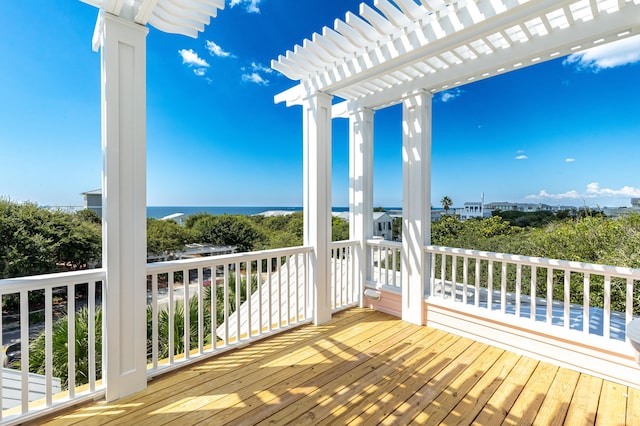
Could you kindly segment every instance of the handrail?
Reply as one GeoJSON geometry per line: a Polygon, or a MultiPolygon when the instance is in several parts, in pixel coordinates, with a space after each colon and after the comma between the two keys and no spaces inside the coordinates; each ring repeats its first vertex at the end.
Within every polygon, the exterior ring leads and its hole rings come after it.
{"type": "Polygon", "coordinates": [[[640,268],[632,268],[573,261],[562,260],[529,256],[465,249],[431,245],[425,247],[425,251],[477,257],[485,259],[512,261],[516,261],[524,265],[542,267],[549,267],[561,269],[569,269],[573,271],[590,272],[615,275],[636,279],[640,279],[640,268]]]}
{"type": "Polygon", "coordinates": [[[601,337],[607,340],[625,341],[626,324],[639,314],[638,307],[634,307],[634,299],[639,298],[640,269],[501,253],[437,246],[425,246],[424,250],[430,263],[430,284],[427,297],[452,303],[456,306],[473,306],[480,309],[517,317],[519,321],[529,321],[533,323],[545,323],[549,326],[578,331],[589,337],[601,337]]]}

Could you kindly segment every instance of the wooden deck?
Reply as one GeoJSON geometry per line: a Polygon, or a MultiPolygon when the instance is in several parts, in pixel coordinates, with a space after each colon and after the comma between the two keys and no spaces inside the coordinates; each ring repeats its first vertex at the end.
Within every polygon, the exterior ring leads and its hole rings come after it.
{"type": "Polygon", "coordinates": [[[160,425],[225,424],[351,424],[355,425],[454,424],[498,425],[503,424],[572,424],[640,425],[640,391],[555,366],[430,328],[411,325],[389,315],[364,309],[353,309],[336,315],[330,323],[322,326],[304,326],[152,380],[145,391],[112,403],[99,402],[80,406],[48,420],[48,425],[95,424],[160,425]]]}

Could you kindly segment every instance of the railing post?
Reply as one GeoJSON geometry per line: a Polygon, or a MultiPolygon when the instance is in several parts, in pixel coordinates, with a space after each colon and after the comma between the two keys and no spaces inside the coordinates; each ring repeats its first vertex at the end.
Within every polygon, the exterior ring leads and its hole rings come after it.
{"type": "Polygon", "coordinates": [[[331,222],[332,224],[331,209],[331,96],[323,93],[319,92],[311,95],[305,100],[303,105],[304,161],[304,244],[313,246],[314,250],[310,257],[309,274],[309,285],[313,287],[309,294],[313,295],[313,320],[316,325],[324,323],[331,319],[331,275],[330,262],[331,222]]]}
{"type": "Polygon", "coordinates": [[[101,11],[98,24],[104,26],[101,34],[102,100],[103,200],[103,265],[106,271],[106,306],[103,319],[106,344],[105,357],[106,399],[110,401],[146,389],[146,173],[146,36],[149,29],[125,19],[101,11]]]}
{"type": "Polygon", "coordinates": [[[424,92],[420,92],[403,99],[403,216],[401,265],[402,271],[402,319],[420,325],[425,323],[423,304],[428,272],[426,259],[423,248],[430,243],[430,216],[427,211],[430,207],[431,178],[430,174],[431,162],[431,110],[432,94],[424,92]]]}
{"type": "Polygon", "coordinates": [[[367,240],[373,237],[373,121],[374,110],[365,108],[359,108],[349,114],[349,128],[350,188],[349,194],[350,204],[350,239],[359,241],[356,251],[356,285],[358,289],[358,293],[360,307],[364,306],[363,288],[370,276],[370,268],[371,262],[370,253],[367,249],[367,240]]]}

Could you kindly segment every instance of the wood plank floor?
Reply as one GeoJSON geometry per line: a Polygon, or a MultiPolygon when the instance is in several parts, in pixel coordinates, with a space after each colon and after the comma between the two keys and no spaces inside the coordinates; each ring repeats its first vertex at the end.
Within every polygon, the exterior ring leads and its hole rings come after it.
{"type": "Polygon", "coordinates": [[[153,380],[145,391],[111,403],[99,402],[80,406],[46,420],[47,425],[96,425],[100,424],[159,425],[171,424],[192,425],[314,424],[349,425],[459,424],[496,425],[525,424],[556,425],[565,424],[640,425],[640,391],[555,366],[430,328],[412,325],[385,314],[364,309],[352,309],[335,315],[330,323],[317,327],[309,325],[266,339],[244,348],[223,354],[153,380]]]}

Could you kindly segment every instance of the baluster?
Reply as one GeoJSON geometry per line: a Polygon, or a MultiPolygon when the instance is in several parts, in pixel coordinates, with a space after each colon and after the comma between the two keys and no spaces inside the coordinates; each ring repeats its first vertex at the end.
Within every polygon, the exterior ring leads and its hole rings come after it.
{"type": "Polygon", "coordinates": [[[463,288],[462,301],[465,306],[468,302],[468,298],[467,294],[468,288],[468,263],[469,259],[467,256],[463,256],[463,288]]]}
{"type": "Polygon", "coordinates": [[[553,270],[550,266],[547,269],[547,309],[546,314],[547,316],[546,321],[548,324],[552,324],[553,312],[553,270]]]}
{"type": "Polygon", "coordinates": [[[516,266],[516,301],[515,299],[516,305],[516,310],[515,315],[520,318],[521,310],[521,294],[522,268],[522,264],[518,263],[516,266]]]}
{"type": "MultiPolygon", "coordinates": [[[[52,342],[53,330],[53,308],[52,287],[48,286],[45,290],[45,366],[46,388],[46,406],[52,406],[53,380],[53,346],[52,342]]],[[[94,351],[93,364],[95,364],[95,345],[93,345],[94,351]]],[[[95,366],[94,368],[94,376],[95,374],[95,366]]],[[[2,329],[0,323],[0,330],[2,329]]]]}
{"type": "Polygon", "coordinates": [[[182,271],[183,275],[183,326],[184,324],[183,337],[184,360],[188,360],[190,356],[190,301],[189,299],[190,293],[189,289],[190,285],[190,269],[185,269],[182,271]]]}
{"type": "Polygon", "coordinates": [[[152,290],[151,298],[152,320],[152,365],[154,371],[158,368],[158,293],[158,274],[154,273],[152,276],[152,290]]]}
{"type": "Polygon", "coordinates": [[[611,332],[610,328],[611,310],[611,275],[605,275],[604,280],[604,307],[603,330],[603,337],[610,338],[611,332]]]}
{"type": "Polygon", "coordinates": [[[487,294],[487,307],[490,311],[493,310],[493,268],[493,260],[488,260],[488,271],[487,294]]]}
{"type": "MultiPolygon", "coordinates": [[[[67,314],[68,324],[68,343],[67,347],[68,353],[68,394],[70,399],[75,398],[75,390],[76,384],[75,379],[76,373],[75,328],[76,324],[75,317],[76,319],[75,300],[75,284],[69,284],[67,287],[67,294],[68,310],[67,314]]],[[[28,352],[26,358],[28,366],[28,352]]],[[[29,340],[27,335],[27,345],[29,340]]],[[[28,306],[27,308],[27,314],[28,312],[28,306]]]]}
{"type": "Polygon", "coordinates": [[[480,279],[481,265],[481,261],[478,257],[475,261],[475,280],[474,301],[474,305],[479,308],[480,298],[480,279]]]}
{"type": "Polygon", "coordinates": [[[506,261],[502,261],[501,264],[501,313],[504,314],[506,313],[506,308],[507,278],[507,267],[508,265],[506,261]]]}
{"type": "Polygon", "coordinates": [[[168,338],[168,347],[169,365],[173,364],[174,358],[175,347],[174,334],[174,313],[175,309],[174,302],[174,271],[170,271],[168,274],[168,338]]]}
{"type": "Polygon", "coordinates": [[[536,319],[536,312],[537,308],[536,304],[537,300],[537,266],[531,266],[531,286],[530,295],[531,299],[530,318],[535,321],[536,319]]]}
{"type": "Polygon", "coordinates": [[[564,269],[564,286],[563,290],[564,294],[564,310],[563,314],[564,320],[564,325],[563,323],[565,329],[569,329],[571,320],[570,313],[570,282],[571,274],[570,270],[564,269]]]}
{"type": "Polygon", "coordinates": [[[583,334],[590,334],[590,278],[591,274],[584,272],[583,287],[583,334]]]}

